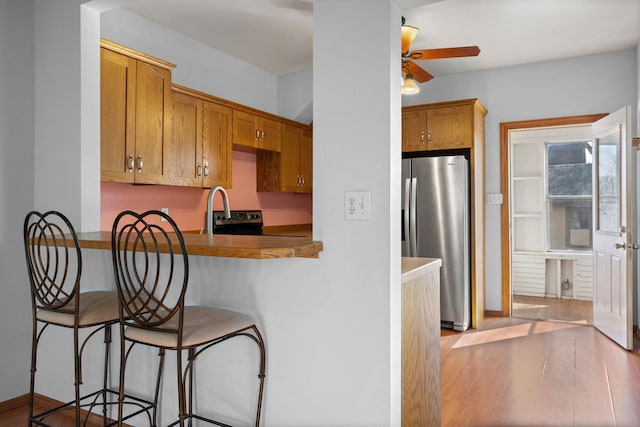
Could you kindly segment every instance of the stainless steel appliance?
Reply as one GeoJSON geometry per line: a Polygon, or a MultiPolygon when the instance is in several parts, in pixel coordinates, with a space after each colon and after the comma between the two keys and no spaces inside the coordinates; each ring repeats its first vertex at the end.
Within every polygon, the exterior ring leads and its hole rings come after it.
{"type": "Polygon", "coordinates": [[[212,220],[212,228],[213,234],[259,235],[263,235],[263,219],[261,210],[230,210],[230,218],[226,218],[225,211],[213,211],[212,220]]]}
{"type": "Polygon", "coordinates": [[[453,156],[417,157],[404,159],[402,166],[403,185],[402,198],[402,256],[442,258],[441,276],[441,326],[464,332],[470,325],[470,222],[469,161],[463,154],[453,156]]]}

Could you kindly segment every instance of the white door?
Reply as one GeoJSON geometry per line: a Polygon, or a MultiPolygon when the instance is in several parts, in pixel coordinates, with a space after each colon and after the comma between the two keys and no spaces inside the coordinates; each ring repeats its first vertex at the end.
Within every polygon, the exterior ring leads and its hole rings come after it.
{"type": "Polygon", "coordinates": [[[626,349],[632,349],[632,278],[631,245],[633,237],[631,233],[632,215],[631,178],[632,170],[631,157],[635,154],[627,145],[631,143],[628,126],[631,122],[630,108],[626,107],[605,117],[593,124],[593,213],[594,225],[593,240],[594,272],[593,319],[594,326],[626,349]]]}

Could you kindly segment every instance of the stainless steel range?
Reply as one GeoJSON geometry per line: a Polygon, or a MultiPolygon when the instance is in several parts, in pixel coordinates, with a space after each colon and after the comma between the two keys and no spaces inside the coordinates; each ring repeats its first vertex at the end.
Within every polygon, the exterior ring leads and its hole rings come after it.
{"type": "Polygon", "coordinates": [[[213,234],[257,235],[263,235],[263,220],[261,210],[231,210],[231,219],[226,219],[224,210],[216,211],[214,209],[212,226],[213,234]]]}

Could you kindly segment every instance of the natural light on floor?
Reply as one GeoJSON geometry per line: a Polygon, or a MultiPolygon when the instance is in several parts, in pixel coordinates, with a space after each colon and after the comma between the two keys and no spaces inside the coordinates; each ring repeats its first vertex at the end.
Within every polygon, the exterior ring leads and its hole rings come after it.
{"type": "Polygon", "coordinates": [[[581,324],[562,322],[532,322],[492,329],[468,332],[461,334],[452,348],[458,348],[507,340],[522,337],[533,334],[545,333],[578,327],[582,327],[581,324]]]}

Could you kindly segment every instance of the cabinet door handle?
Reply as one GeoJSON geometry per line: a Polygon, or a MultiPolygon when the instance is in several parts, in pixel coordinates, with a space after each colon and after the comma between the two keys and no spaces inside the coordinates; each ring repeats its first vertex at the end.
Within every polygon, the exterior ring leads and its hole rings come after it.
{"type": "Polygon", "coordinates": [[[304,185],[305,184],[305,180],[303,175],[300,176],[301,181],[301,185],[304,185]]]}
{"type": "Polygon", "coordinates": [[[421,134],[421,143],[424,144],[425,142],[425,131],[422,131],[421,134]]]}
{"type": "Polygon", "coordinates": [[[261,129],[260,134],[260,139],[263,140],[264,140],[265,133],[263,129],[261,129]]]}
{"type": "Polygon", "coordinates": [[[197,170],[197,177],[200,177],[202,174],[202,166],[199,164],[198,163],[197,170]]]}
{"type": "Polygon", "coordinates": [[[260,129],[256,129],[255,132],[255,139],[258,140],[260,139],[260,129]]]}
{"type": "Polygon", "coordinates": [[[208,161],[205,161],[204,166],[204,176],[207,177],[208,177],[209,173],[208,161]]]}
{"type": "Polygon", "coordinates": [[[141,155],[138,155],[138,173],[141,173],[143,168],[143,160],[141,155]]]}
{"type": "Polygon", "coordinates": [[[134,156],[131,154],[130,153],[128,157],[129,159],[128,170],[130,174],[131,172],[132,174],[135,163],[134,160],[134,156]]]}
{"type": "Polygon", "coordinates": [[[431,132],[428,132],[427,134],[427,138],[428,142],[431,142],[432,140],[431,136],[431,132]]]}

